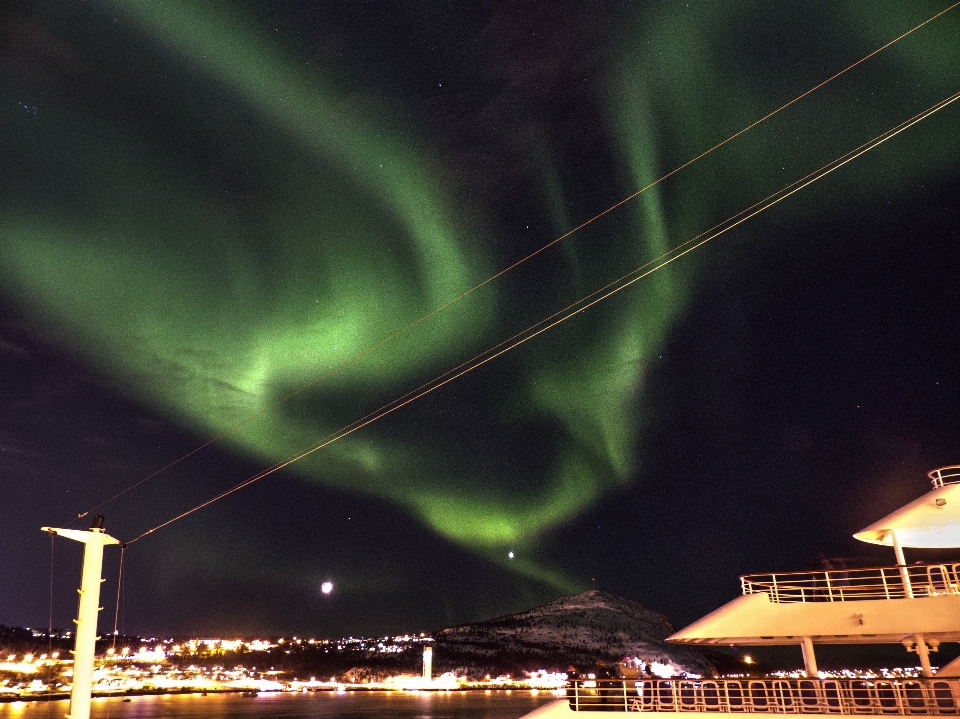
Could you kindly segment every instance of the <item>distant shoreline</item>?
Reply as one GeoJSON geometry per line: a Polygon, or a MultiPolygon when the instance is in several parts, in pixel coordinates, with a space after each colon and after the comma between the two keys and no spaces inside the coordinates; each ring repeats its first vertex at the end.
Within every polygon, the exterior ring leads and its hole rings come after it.
{"type": "MultiPolygon", "coordinates": [[[[376,692],[407,693],[420,692],[443,693],[486,691],[508,691],[549,692],[553,690],[535,689],[528,686],[515,685],[479,686],[462,686],[455,688],[436,688],[394,689],[381,686],[361,685],[343,685],[339,687],[321,687],[295,691],[285,690],[257,690],[237,688],[210,689],[202,690],[191,689],[161,690],[134,690],[112,693],[93,693],[93,699],[128,698],[138,696],[159,696],[168,695],[187,696],[191,695],[202,696],[217,694],[279,694],[376,692]]],[[[34,694],[22,696],[12,695],[0,695],[0,704],[19,702],[54,701],[69,700],[70,696],[69,691],[44,694],[34,694]]]]}

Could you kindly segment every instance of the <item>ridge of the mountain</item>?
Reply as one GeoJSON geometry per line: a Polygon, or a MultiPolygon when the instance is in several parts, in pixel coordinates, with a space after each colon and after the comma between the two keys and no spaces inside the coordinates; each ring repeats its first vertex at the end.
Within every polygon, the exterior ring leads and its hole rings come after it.
{"type": "Polygon", "coordinates": [[[573,596],[563,597],[523,612],[474,623],[446,628],[435,634],[438,657],[446,657],[459,666],[488,662],[492,665],[506,663],[519,666],[538,659],[544,665],[540,668],[563,670],[571,663],[584,670],[600,661],[617,661],[625,657],[635,657],[644,661],[671,664],[680,671],[703,673],[710,670],[710,662],[696,649],[666,644],[664,640],[675,630],[665,616],[634,601],[608,592],[592,589],[573,596]]]}

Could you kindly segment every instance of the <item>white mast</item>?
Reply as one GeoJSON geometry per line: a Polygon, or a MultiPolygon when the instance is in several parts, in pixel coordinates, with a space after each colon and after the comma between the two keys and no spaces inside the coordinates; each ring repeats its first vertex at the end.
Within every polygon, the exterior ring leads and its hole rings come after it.
{"type": "Polygon", "coordinates": [[[425,646],[423,653],[423,659],[422,678],[425,683],[428,683],[432,681],[432,660],[433,650],[431,646],[425,646]]]}
{"type": "Polygon", "coordinates": [[[56,534],[85,544],[81,587],[78,591],[80,595],[76,632],[73,678],[69,709],[66,719],[89,719],[90,711],[98,614],[100,610],[99,599],[104,545],[121,543],[103,532],[103,516],[97,515],[89,531],[44,527],[43,531],[56,534]]]}

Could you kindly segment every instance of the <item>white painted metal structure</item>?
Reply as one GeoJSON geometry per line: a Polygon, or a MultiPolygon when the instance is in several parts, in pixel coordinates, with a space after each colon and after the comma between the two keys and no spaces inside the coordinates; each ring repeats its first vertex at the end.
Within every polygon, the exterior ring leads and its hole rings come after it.
{"type": "Polygon", "coordinates": [[[732,713],[847,714],[909,716],[960,716],[960,666],[956,660],[934,677],[929,656],[943,642],[960,642],[960,561],[938,564],[906,565],[902,549],[960,547],[960,465],[930,471],[933,490],[854,535],[862,541],[893,547],[897,564],[891,567],[748,575],[741,577],[743,595],[667,638],[668,642],[688,644],[801,645],[808,679],[649,679],[576,681],[568,698],[540,708],[525,718],[562,716],[574,711],[638,711],[678,717],[691,712],[732,713]],[[925,679],[819,679],[814,651],[814,643],[845,644],[901,643],[918,655],[925,679]]]}
{"type": "Polygon", "coordinates": [[[97,633],[100,586],[102,582],[102,569],[103,547],[109,544],[120,544],[118,540],[104,533],[102,525],[102,517],[98,516],[90,529],[86,531],[44,527],[43,531],[49,532],[84,543],[85,547],[80,594],[75,643],[73,676],[68,719],[89,719],[97,633]]]}
{"type": "Polygon", "coordinates": [[[432,681],[432,662],[433,648],[430,646],[426,646],[423,651],[423,657],[422,678],[424,682],[428,683],[432,681]]]}
{"type": "Polygon", "coordinates": [[[616,711],[647,712],[678,717],[691,713],[810,714],[816,715],[835,714],[922,716],[959,716],[960,708],[956,699],[960,684],[957,679],[895,679],[879,678],[806,679],[769,677],[718,679],[653,678],[634,681],[597,680],[580,687],[566,704],[575,711],[616,711]]]}
{"type": "Polygon", "coordinates": [[[762,575],[747,575],[741,578],[743,595],[667,639],[673,643],[754,645],[799,643],[803,646],[808,676],[817,676],[812,643],[879,643],[900,642],[918,654],[925,676],[933,676],[928,653],[944,641],[960,642],[960,562],[907,566],[902,548],[931,548],[960,547],[960,465],[930,471],[933,490],[853,535],[862,541],[894,547],[897,562],[896,567],[762,575]]]}
{"type": "Polygon", "coordinates": [[[902,564],[902,548],[951,548],[960,547],[960,465],[933,470],[928,474],[934,486],[933,490],[855,534],[855,538],[865,542],[890,546],[898,553],[898,564],[902,564]]]}

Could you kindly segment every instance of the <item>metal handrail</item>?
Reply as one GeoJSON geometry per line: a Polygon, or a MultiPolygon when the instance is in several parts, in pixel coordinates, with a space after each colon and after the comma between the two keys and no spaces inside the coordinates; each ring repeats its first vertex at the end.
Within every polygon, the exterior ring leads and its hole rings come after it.
{"type": "Polygon", "coordinates": [[[960,716],[960,680],[928,678],[888,679],[811,679],[765,678],[723,679],[647,678],[640,680],[574,680],[568,687],[569,705],[575,711],[601,711],[800,714],[931,715],[960,716]]]}
{"type": "Polygon", "coordinates": [[[945,485],[944,479],[957,478],[945,483],[949,484],[960,482],[960,465],[953,465],[929,471],[928,476],[936,489],[945,485]]]}
{"type": "Polygon", "coordinates": [[[744,575],[740,577],[743,594],[767,593],[774,603],[793,603],[855,601],[945,595],[960,595],[960,562],[887,567],[744,575]],[[904,568],[908,579],[908,587],[904,581],[904,568]]]}

